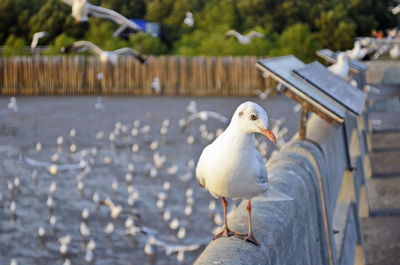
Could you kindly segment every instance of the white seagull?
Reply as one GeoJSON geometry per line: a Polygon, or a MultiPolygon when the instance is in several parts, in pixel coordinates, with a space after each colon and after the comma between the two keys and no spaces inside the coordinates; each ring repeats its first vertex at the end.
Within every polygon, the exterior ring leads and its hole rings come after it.
{"type": "Polygon", "coordinates": [[[399,44],[395,44],[391,50],[390,48],[389,54],[392,59],[399,59],[400,57],[400,46],[399,44]]]}
{"type": "Polygon", "coordinates": [[[240,43],[244,45],[250,44],[253,38],[260,37],[260,38],[265,37],[265,35],[261,33],[254,31],[250,31],[247,35],[243,35],[238,32],[234,30],[230,30],[226,32],[225,35],[229,37],[236,37],[239,42],[240,43]]]}
{"type": "Polygon", "coordinates": [[[18,108],[17,101],[15,97],[11,97],[10,100],[10,102],[8,104],[8,108],[15,112],[18,112],[18,108]]]}
{"type": "Polygon", "coordinates": [[[152,82],[151,85],[152,88],[156,94],[160,94],[162,91],[162,86],[159,78],[157,77],[155,77],[152,82]]]}
{"type": "Polygon", "coordinates": [[[350,68],[348,60],[346,53],[339,53],[338,57],[337,58],[337,62],[334,64],[328,67],[328,70],[334,74],[342,78],[343,79],[347,80],[349,74],[350,68]]]}
{"type": "Polygon", "coordinates": [[[31,48],[32,51],[36,48],[38,43],[40,39],[45,37],[49,35],[49,33],[45,31],[41,31],[41,32],[34,33],[32,37],[31,48]]]}
{"type": "Polygon", "coordinates": [[[227,129],[211,144],[204,149],[199,159],[196,170],[196,174],[199,185],[206,189],[215,197],[221,197],[224,210],[224,223],[222,231],[213,238],[228,237],[233,235],[249,242],[259,245],[252,232],[251,209],[251,204],[250,199],[259,195],[265,193],[262,199],[269,201],[286,200],[290,200],[291,198],[275,190],[269,185],[267,171],[261,155],[255,147],[256,142],[255,135],[257,133],[263,134],[273,142],[276,142],[276,138],[270,129],[268,129],[268,115],[260,106],[252,102],[245,102],[238,107],[235,112],[227,129]],[[226,215],[227,203],[226,198],[240,198],[248,200],[247,206],[248,222],[248,234],[241,234],[228,228],[226,215]]]}
{"type": "Polygon", "coordinates": [[[194,21],[193,14],[191,12],[187,12],[186,15],[185,19],[184,20],[184,24],[185,24],[190,27],[192,27],[194,25],[194,21]]]}
{"type": "Polygon", "coordinates": [[[118,49],[113,51],[105,51],[101,49],[90,41],[78,41],[70,45],[62,48],[61,49],[61,53],[78,52],[83,52],[88,50],[93,53],[99,58],[102,63],[106,63],[110,62],[113,65],[117,64],[118,60],[120,56],[125,55],[133,56],[137,59],[142,63],[146,63],[146,58],[135,50],[127,47],[118,49]]]}
{"type": "Polygon", "coordinates": [[[352,59],[356,60],[360,60],[364,58],[367,54],[368,53],[368,49],[366,48],[362,48],[361,42],[358,39],[356,42],[355,40],[354,46],[352,50],[348,50],[347,52],[347,56],[352,59]]]}
{"type": "Polygon", "coordinates": [[[137,24],[123,16],[117,12],[106,8],[90,4],[87,0],[61,0],[66,4],[70,5],[72,8],[72,15],[78,23],[88,21],[89,19],[88,14],[93,15],[93,16],[111,20],[112,21],[120,25],[124,25],[124,26],[128,27],[135,32],[142,31],[142,30],[137,24]]]}
{"type": "Polygon", "coordinates": [[[400,13],[400,5],[398,5],[392,8],[389,8],[394,16],[395,15],[396,15],[400,13]]]}

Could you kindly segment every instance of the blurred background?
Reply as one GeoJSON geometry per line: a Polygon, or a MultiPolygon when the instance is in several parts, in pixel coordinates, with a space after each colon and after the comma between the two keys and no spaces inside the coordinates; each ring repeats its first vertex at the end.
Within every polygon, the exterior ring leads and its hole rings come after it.
{"type": "Polygon", "coordinates": [[[155,55],[170,54],[187,56],[206,55],[214,56],[229,55],[243,55],[274,56],[293,54],[302,60],[309,61],[315,59],[315,51],[320,48],[328,48],[335,51],[350,49],[356,37],[370,36],[372,31],[386,30],[396,27],[396,17],[387,9],[397,5],[394,0],[369,0],[365,1],[329,0],[318,1],[300,0],[284,0],[280,1],[268,0],[214,0],[205,1],[201,0],[137,0],[133,1],[117,0],[92,0],[90,4],[99,5],[117,11],[127,18],[141,23],[145,32],[147,23],[156,24],[146,28],[152,33],[129,34],[129,29],[121,33],[120,37],[112,37],[119,25],[104,19],[93,17],[86,23],[77,23],[71,15],[71,7],[60,0],[37,0],[33,1],[15,0],[2,0],[0,4],[0,12],[2,20],[0,24],[0,44],[9,50],[4,51],[5,55],[22,53],[20,49],[30,44],[34,33],[44,31],[49,33],[47,37],[40,40],[39,46],[45,46],[43,54],[59,54],[59,49],[78,40],[84,39],[92,42],[105,50],[113,50],[124,47],[131,47],[142,53],[155,55]],[[225,39],[225,33],[232,29],[245,34],[252,30],[265,34],[266,38],[256,39],[247,46],[242,45],[233,39],[225,39]],[[183,23],[187,12],[191,12],[194,23],[183,23]]]}

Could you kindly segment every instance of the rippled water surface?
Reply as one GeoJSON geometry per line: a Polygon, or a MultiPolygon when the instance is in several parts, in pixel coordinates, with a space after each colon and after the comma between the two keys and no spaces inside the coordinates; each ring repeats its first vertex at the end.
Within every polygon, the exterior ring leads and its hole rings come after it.
{"type": "MultiPolygon", "coordinates": [[[[197,120],[184,131],[180,129],[179,120],[190,115],[185,109],[193,98],[158,98],[105,97],[99,102],[96,97],[17,97],[18,112],[7,108],[10,98],[2,97],[0,103],[0,264],[10,264],[12,258],[20,264],[62,264],[69,261],[74,264],[191,264],[211,239],[213,231],[221,221],[221,206],[208,193],[197,186],[194,174],[194,167],[201,150],[212,140],[218,128],[225,128],[224,124],[210,118],[206,121],[197,120]],[[102,203],[106,200],[122,210],[115,216],[111,216],[110,207],[102,203]],[[61,244],[59,239],[68,235],[72,236],[69,244],[61,244]],[[82,212],[85,208],[90,213],[87,219],[82,218],[82,212]],[[88,250],[88,241],[95,242],[95,248],[88,250]],[[166,161],[158,168],[154,165],[162,160],[164,155],[166,161]],[[81,235],[81,226],[89,228],[85,235],[81,235]],[[164,120],[169,120],[169,126],[164,121],[164,136],[160,132],[164,120]],[[199,127],[202,123],[207,126],[200,129],[208,133],[202,136],[199,127]],[[188,145],[187,138],[193,135],[194,142],[188,145]],[[93,194],[99,195],[99,203],[93,200],[93,194]],[[38,230],[44,230],[45,236],[38,236],[38,230]],[[218,207],[212,210],[214,201],[218,207]],[[65,254],[59,253],[64,246],[65,254]],[[167,254],[165,247],[173,252],[167,254]],[[96,101],[100,109],[95,109],[96,101]],[[197,250],[187,250],[191,246],[197,250]]],[[[252,99],[267,109],[272,123],[283,117],[285,121],[280,129],[287,127],[289,132],[283,136],[287,141],[296,130],[298,115],[293,113],[294,103],[281,96],[263,101],[252,99]]],[[[237,98],[196,98],[198,110],[213,110],[229,117],[240,103],[249,99],[237,98]]]]}

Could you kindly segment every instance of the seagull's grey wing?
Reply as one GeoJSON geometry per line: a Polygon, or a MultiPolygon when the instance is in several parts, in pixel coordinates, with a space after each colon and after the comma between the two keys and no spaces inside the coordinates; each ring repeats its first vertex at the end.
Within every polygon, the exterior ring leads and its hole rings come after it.
{"type": "Polygon", "coordinates": [[[70,52],[79,52],[83,51],[88,50],[98,55],[102,54],[104,52],[100,48],[91,42],[89,41],[78,41],[74,43],[73,43],[69,49],[70,49],[70,52]]]}
{"type": "Polygon", "coordinates": [[[236,38],[240,37],[241,34],[238,32],[234,30],[230,30],[226,32],[225,35],[228,36],[236,37],[236,38]]]}
{"type": "Polygon", "coordinates": [[[145,57],[137,51],[131,48],[127,47],[123,48],[121,48],[114,51],[112,52],[118,55],[122,55],[123,54],[127,55],[131,55],[138,59],[141,63],[146,63],[146,61],[147,61],[145,57]]]}
{"type": "Polygon", "coordinates": [[[90,13],[95,16],[102,17],[106,16],[108,18],[112,20],[116,23],[120,25],[126,24],[127,25],[131,28],[136,31],[141,31],[140,27],[135,23],[113,10],[98,6],[92,5],[93,4],[88,4],[88,8],[90,13]]]}
{"type": "Polygon", "coordinates": [[[195,120],[199,118],[200,116],[200,112],[199,112],[192,114],[185,119],[184,118],[184,123],[181,127],[181,129],[183,132],[186,128],[186,127],[190,126],[193,122],[195,120]]]}
{"type": "Polygon", "coordinates": [[[261,33],[254,31],[250,31],[247,35],[247,37],[251,39],[257,37],[264,37],[265,35],[261,33]]]}
{"type": "Polygon", "coordinates": [[[226,117],[216,112],[210,111],[205,111],[209,117],[210,117],[214,118],[224,123],[228,123],[229,119],[226,117]]]}

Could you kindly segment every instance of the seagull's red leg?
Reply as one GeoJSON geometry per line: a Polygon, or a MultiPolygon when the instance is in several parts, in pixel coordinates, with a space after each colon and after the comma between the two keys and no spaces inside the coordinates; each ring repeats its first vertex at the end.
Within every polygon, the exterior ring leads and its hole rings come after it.
{"type": "Polygon", "coordinates": [[[223,237],[235,236],[243,239],[244,237],[245,236],[236,231],[232,230],[231,231],[228,227],[227,220],[227,207],[228,203],[224,197],[221,198],[222,201],[224,217],[224,222],[223,229],[221,232],[214,236],[213,240],[223,237]]]}
{"type": "Polygon", "coordinates": [[[260,244],[253,235],[252,231],[252,227],[251,210],[251,202],[249,199],[247,205],[246,211],[247,209],[248,219],[248,232],[247,236],[244,237],[244,241],[250,242],[258,246],[260,245],[260,244]]]}

